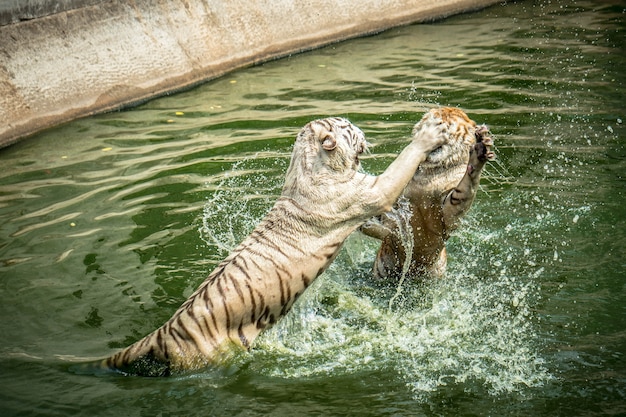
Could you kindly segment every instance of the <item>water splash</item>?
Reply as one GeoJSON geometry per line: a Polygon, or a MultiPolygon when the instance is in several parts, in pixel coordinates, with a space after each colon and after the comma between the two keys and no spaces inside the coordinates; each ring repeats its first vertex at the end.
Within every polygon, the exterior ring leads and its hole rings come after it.
{"type": "MultiPolygon", "coordinates": [[[[370,280],[369,273],[378,243],[357,234],[349,239],[336,262],[311,287],[283,320],[257,340],[251,367],[261,373],[287,378],[296,378],[386,369],[393,369],[418,399],[425,400],[434,392],[452,385],[463,384],[465,390],[487,391],[494,395],[540,385],[551,378],[538,351],[534,326],[533,299],[539,288],[536,279],[519,276],[534,268],[530,274],[537,278],[544,272],[529,248],[500,249],[502,234],[526,233],[526,224],[513,224],[499,232],[480,230],[480,224],[470,221],[456,238],[457,256],[445,278],[417,284],[406,277],[391,291],[380,291],[379,284],[370,280]],[[527,259],[522,272],[515,264],[521,259],[527,259]]],[[[249,180],[236,173],[224,179],[205,210],[201,231],[205,241],[226,250],[232,247],[257,224],[261,216],[252,206],[258,199],[242,197],[249,180]]],[[[262,202],[267,208],[271,203],[269,197],[262,202]]]]}
{"type": "MultiPolygon", "coordinates": [[[[216,250],[216,261],[220,261],[224,257],[242,241],[254,228],[273,204],[280,192],[282,185],[282,176],[272,175],[273,169],[262,170],[250,167],[259,155],[255,155],[234,163],[232,168],[221,176],[215,186],[215,191],[207,201],[204,207],[199,232],[201,239],[209,246],[216,250]]],[[[278,159],[276,168],[285,171],[278,159]]]]}
{"type": "MultiPolygon", "coordinates": [[[[402,197],[397,202],[397,207],[394,207],[387,215],[394,223],[397,229],[398,233],[402,238],[401,243],[404,249],[404,253],[409,254],[413,253],[414,237],[410,221],[413,213],[409,199],[402,197]]],[[[389,311],[393,311],[394,303],[399,300],[402,295],[409,270],[411,266],[411,257],[407,256],[404,262],[401,275],[394,294],[389,300],[388,307],[389,311]]]]}
{"type": "Polygon", "coordinates": [[[505,274],[497,278],[472,275],[469,267],[451,272],[446,278],[419,285],[405,284],[402,302],[393,310],[386,308],[389,298],[376,296],[376,291],[360,291],[346,284],[354,272],[339,260],[281,323],[261,337],[254,355],[260,371],[282,377],[304,377],[389,369],[398,374],[417,399],[427,400],[432,393],[449,385],[464,384],[464,390],[487,391],[494,395],[540,385],[551,378],[538,352],[531,301],[537,290],[535,285],[505,274]]]}
{"type": "MultiPolygon", "coordinates": [[[[249,368],[256,372],[282,378],[300,378],[385,370],[391,369],[406,385],[417,400],[427,401],[434,392],[454,386],[462,386],[464,390],[495,395],[541,385],[552,378],[541,357],[535,328],[536,320],[534,308],[539,291],[538,279],[544,272],[542,262],[528,245],[508,246],[502,243],[512,235],[529,239],[528,223],[515,220],[500,230],[485,229],[478,219],[470,217],[458,233],[451,239],[452,257],[447,275],[442,279],[417,284],[404,273],[402,280],[393,287],[381,288],[381,283],[372,281],[370,271],[379,242],[358,234],[351,235],[337,259],[325,274],[318,278],[285,318],[256,341],[249,368]]],[[[217,247],[224,255],[252,230],[272,204],[280,186],[275,177],[248,170],[245,159],[235,165],[232,173],[223,177],[205,208],[200,233],[207,244],[217,247]],[[250,192],[251,188],[264,191],[260,193],[250,192]]],[[[413,243],[407,217],[411,214],[409,209],[395,212],[399,227],[405,229],[407,252],[413,243]]],[[[541,222],[552,221],[548,216],[531,220],[541,222]]]]}

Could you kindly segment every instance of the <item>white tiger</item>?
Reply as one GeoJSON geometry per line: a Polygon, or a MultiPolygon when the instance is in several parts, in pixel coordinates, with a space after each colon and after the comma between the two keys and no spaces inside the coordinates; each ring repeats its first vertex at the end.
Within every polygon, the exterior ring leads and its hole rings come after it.
{"type": "Polygon", "coordinates": [[[235,351],[249,349],[257,336],[287,313],[297,298],[333,261],[346,238],[367,220],[390,210],[420,164],[432,150],[446,142],[446,131],[441,120],[431,119],[415,132],[411,142],[379,177],[360,172],[359,156],[367,149],[367,143],[361,130],[342,117],[310,121],[297,136],[281,196],[256,228],[208,277],[162,327],[98,364],[124,373],[157,376],[179,371],[197,369],[221,363],[235,351]]]}

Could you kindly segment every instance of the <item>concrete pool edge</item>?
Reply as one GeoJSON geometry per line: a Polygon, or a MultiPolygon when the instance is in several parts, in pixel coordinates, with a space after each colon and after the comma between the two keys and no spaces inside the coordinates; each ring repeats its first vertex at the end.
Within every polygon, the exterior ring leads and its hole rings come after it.
{"type": "Polygon", "coordinates": [[[90,5],[0,27],[0,148],[40,131],[75,119],[132,105],[216,78],[236,69],[323,46],[335,42],[379,32],[397,26],[443,18],[450,15],[475,10],[501,2],[501,0],[399,0],[384,2],[377,0],[363,0],[357,3],[347,0],[278,0],[266,3],[247,0],[231,0],[227,2],[196,0],[173,2],[166,0],[136,0],[131,2],[115,0],[90,5]]]}

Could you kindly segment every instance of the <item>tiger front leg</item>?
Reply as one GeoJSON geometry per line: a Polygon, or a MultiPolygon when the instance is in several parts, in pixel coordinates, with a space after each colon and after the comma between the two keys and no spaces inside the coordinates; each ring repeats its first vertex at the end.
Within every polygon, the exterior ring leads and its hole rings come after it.
{"type": "Polygon", "coordinates": [[[476,144],[471,148],[466,172],[459,184],[445,196],[443,203],[443,218],[447,233],[453,231],[458,225],[463,215],[468,211],[472,204],[478,188],[482,171],[487,161],[495,160],[495,154],[492,150],[493,140],[489,135],[488,127],[483,125],[477,127],[475,134],[476,138],[476,144]]]}

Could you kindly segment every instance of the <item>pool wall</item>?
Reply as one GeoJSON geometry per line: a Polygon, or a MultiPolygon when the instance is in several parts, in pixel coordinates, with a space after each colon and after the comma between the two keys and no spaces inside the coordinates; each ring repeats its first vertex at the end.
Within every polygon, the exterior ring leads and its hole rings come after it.
{"type": "Polygon", "coordinates": [[[26,3],[8,0],[0,9],[0,147],[6,146],[41,130],[81,117],[137,104],[149,99],[190,87],[239,68],[351,38],[375,33],[396,26],[429,21],[495,4],[502,0],[227,0],[111,0],[34,0],[26,3]]]}

